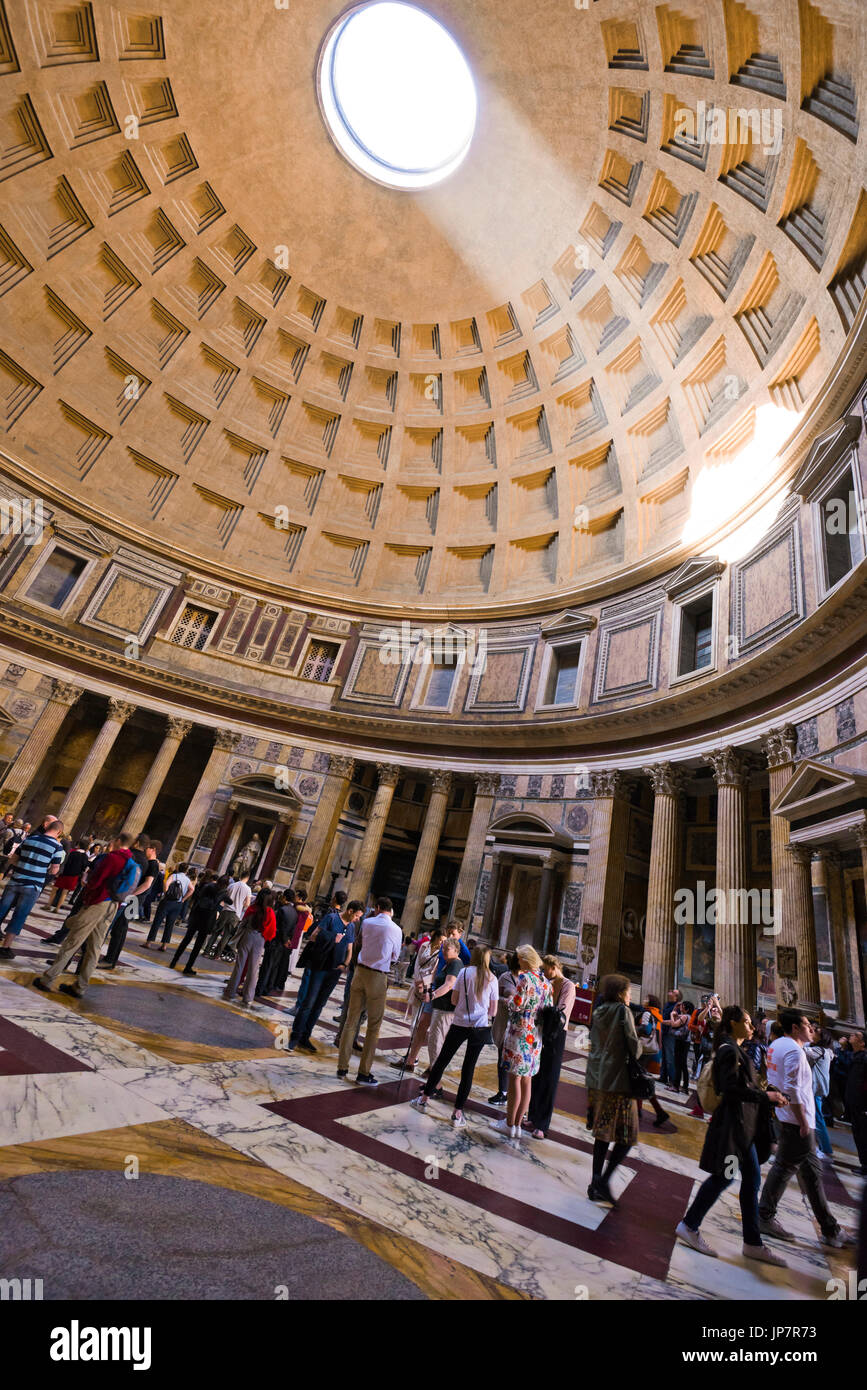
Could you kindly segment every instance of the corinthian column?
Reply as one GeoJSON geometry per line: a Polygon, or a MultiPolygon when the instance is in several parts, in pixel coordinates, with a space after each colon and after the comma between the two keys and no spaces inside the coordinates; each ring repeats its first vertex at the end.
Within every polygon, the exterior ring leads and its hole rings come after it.
{"type": "Polygon", "coordinates": [[[499,787],[500,779],[498,774],[480,773],[475,776],[476,793],[469,830],[454,895],[454,917],[469,925],[478,881],[485,850],[486,836],[495,797],[499,787]]]}
{"type": "Polygon", "coordinates": [[[716,912],[714,986],[723,1006],[736,1003],[750,1011],[755,1009],[757,983],[756,972],[756,928],[751,922],[747,894],[746,822],[745,814],[746,762],[742,753],[730,746],[709,754],[706,760],[712,765],[718,790],[716,878],[717,899],[716,912]]]}
{"type": "Polygon", "coordinates": [[[165,736],[122,829],[134,838],[143,830],[173,760],[183,739],[192,727],[191,721],[169,716],[165,736]]]}
{"type": "Polygon", "coordinates": [[[68,833],[72,833],[86,801],[124,724],[133,714],[136,708],[134,704],[111,697],[108,702],[108,714],[64,800],[58,814],[68,833]]]}
{"type": "MultiPolygon", "coordinates": [[[[776,997],[778,1009],[798,1000],[797,978],[781,967],[787,965],[792,951],[797,949],[796,919],[797,909],[797,886],[794,862],[787,853],[790,833],[789,824],[784,817],[770,813],[772,882],[774,906],[774,935],[776,951],[776,997]]],[[[797,743],[796,730],[791,724],[770,730],[763,738],[762,747],[767,759],[769,772],[769,797],[772,808],[793,776],[797,743]]]]}
{"type": "Polygon", "coordinates": [[[213,749],[186,811],[182,824],[175,838],[172,855],[175,862],[187,860],[195,840],[202,828],[217,789],[224,779],[229,760],[240,739],[240,735],[229,730],[221,729],[216,731],[213,749]]]}
{"type": "Polygon", "coordinates": [[[414,935],[420,925],[426,897],[432,874],[447,810],[448,800],[452,784],[452,773],[439,771],[433,774],[432,790],[400,924],[403,931],[414,935]]]}
{"type": "Polygon", "coordinates": [[[836,849],[826,846],[817,846],[817,857],[812,868],[819,886],[824,889],[832,946],[838,1015],[842,1021],[854,1018],[851,982],[857,970],[857,956],[853,962],[855,970],[851,970],[847,936],[847,928],[840,878],[841,855],[836,849]]]}
{"type": "Polygon", "coordinates": [[[644,769],[654,789],[654,807],[642,982],[642,998],[651,992],[664,1002],[667,992],[675,987],[677,936],[674,915],[674,896],[677,886],[680,840],[679,799],[683,784],[682,770],[666,762],[644,769]]]}
{"type": "Polygon", "coordinates": [[[401,774],[400,766],[383,763],[377,763],[378,783],[356,863],[352,873],[348,890],[349,899],[366,902],[379,853],[396,786],[401,774]]]}
{"type": "Polygon", "coordinates": [[[305,889],[308,895],[314,895],[319,891],[320,883],[330,862],[334,836],[350,785],[355,763],[352,757],[330,756],[329,769],[302,853],[302,860],[294,879],[295,887],[305,889]]]}
{"type": "MultiPolygon", "coordinates": [[[[582,941],[589,945],[586,934],[589,924],[598,928],[599,947],[596,972],[599,978],[616,970],[618,962],[629,810],[629,796],[632,784],[622,771],[591,773],[591,788],[595,799],[589,840],[588,859],[582,907],[582,941]]],[[[592,974],[592,963],[587,970],[592,974]]]]}
{"type": "Polygon", "coordinates": [[[30,786],[38,775],[45,757],[52,747],[69,708],[77,701],[82,692],[80,688],[65,682],[55,681],[49,700],[19,751],[0,788],[0,804],[4,813],[11,811],[25,798],[30,786]]]}
{"type": "Polygon", "coordinates": [[[807,1012],[815,1014],[819,1011],[819,990],[811,867],[813,850],[809,846],[790,844],[785,849],[793,864],[794,896],[794,922],[797,956],[797,1004],[807,1012]]]}

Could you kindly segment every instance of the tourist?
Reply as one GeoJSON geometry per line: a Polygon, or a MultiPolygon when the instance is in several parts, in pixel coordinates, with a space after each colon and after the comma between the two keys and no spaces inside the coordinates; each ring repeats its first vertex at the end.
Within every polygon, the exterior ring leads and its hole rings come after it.
{"type": "Polygon", "coordinates": [[[267,992],[271,994],[282,994],[286,989],[292,950],[291,941],[297,922],[298,915],[295,905],[295,892],[290,889],[283,892],[278,900],[276,912],[277,924],[277,934],[281,947],[278,956],[272,983],[267,992]]]}
{"type": "Polygon", "coordinates": [[[64,984],[60,986],[62,992],[81,998],[87,990],[104,939],[119,903],[123,902],[138,878],[139,866],[131,856],[129,835],[121,833],[111,841],[108,851],[92,864],[79,911],[68,919],[68,935],[53,961],[42,975],[34,978],[33,983],[36,988],[50,993],[56,980],[82,946],[83,957],[75,984],[64,984]]]}
{"type": "Polygon", "coordinates": [[[670,1088],[679,1093],[689,1095],[689,1021],[693,1011],[691,1002],[681,997],[676,1004],[669,1019],[670,1032],[673,1042],[674,1065],[670,1078],[670,1088]]]}
{"type": "Polygon", "coordinates": [[[313,919],[306,893],[303,889],[296,890],[295,905],[297,917],[291,940],[291,950],[288,974],[293,975],[302,950],[303,938],[312,925],[313,919]]]}
{"type": "Polygon", "coordinates": [[[76,847],[67,853],[53,882],[54,891],[47,911],[60,912],[67,894],[75,892],[89,863],[87,851],[87,840],[83,839],[79,841],[76,847]]]}
{"type": "MultiPolygon", "coordinates": [[[[451,1023],[422,1093],[410,1104],[423,1111],[429,1099],[437,1093],[444,1072],[461,1047],[466,1043],[466,1049],[451,1122],[457,1127],[465,1127],[464,1107],[469,1096],[479,1055],[485,1046],[492,1043],[491,1025],[498,1006],[498,992],[496,980],[489,968],[490,952],[488,948],[475,945],[470,965],[460,970],[451,993],[451,1023]]],[[[448,942],[449,950],[453,949],[453,943],[448,942]]]]}
{"type": "Polygon", "coordinates": [[[638,1106],[633,1096],[628,1067],[628,1058],[637,1059],[641,1051],[630,1003],[631,983],[624,974],[612,974],[603,978],[600,984],[591,1020],[589,1052],[586,1073],[588,1114],[587,1125],[593,1136],[592,1178],[587,1193],[590,1200],[603,1202],[613,1207],[617,1204],[610,1190],[611,1177],[638,1138],[638,1106]]]}
{"type": "Polygon", "coordinates": [[[249,884],[249,872],[245,871],[230,883],[229,888],[230,901],[218,914],[212,936],[206,947],[205,954],[215,959],[234,959],[234,945],[240,933],[242,920],[252,900],[253,894],[249,884]]]}
{"type": "Polygon", "coordinates": [[[816,1151],[815,1128],[815,1106],[811,1074],[803,1046],[812,1039],[812,1026],[807,1016],[796,1009],[783,1009],[777,1018],[784,1035],[773,1042],[768,1052],[767,1067],[769,1087],[780,1092],[787,1101],[776,1110],[779,1132],[775,1159],[764,1184],[759,1204],[761,1233],[787,1240],[794,1239],[776,1219],[778,1204],[792,1176],[797,1172],[801,1188],[821,1229],[823,1243],[831,1248],[841,1248],[854,1244],[853,1238],[843,1231],[828,1206],[816,1151]]]}
{"type": "MultiPolygon", "coordinates": [[[[648,1075],[655,1078],[660,1075],[662,1051],[661,1053],[662,1019],[659,999],[650,993],[645,1000],[637,1030],[642,1050],[641,1062],[648,1075]]],[[[654,1110],[655,1116],[653,1127],[658,1128],[670,1118],[669,1113],[665,1111],[654,1092],[649,1098],[649,1102],[654,1110]]],[[[643,1101],[639,1099],[637,1103],[640,1122],[643,1101]]]]}
{"type": "MultiPolygon", "coordinates": [[[[466,944],[463,940],[464,924],[456,919],[452,919],[447,924],[445,931],[445,939],[454,939],[458,942],[459,958],[462,966],[469,965],[471,958],[471,954],[466,944]]],[[[442,961],[442,947],[440,953],[442,961]]]]}
{"type": "Polygon", "coordinates": [[[234,965],[222,997],[230,1003],[235,999],[243,976],[243,1000],[246,1007],[252,1009],[260,1007],[254,1002],[254,993],[265,943],[273,938],[276,933],[276,921],[273,892],[262,888],[245,913],[242,922],[242,932],[234,965]]]}
{"type": "Polygon", "coordinates": [[[542,961],[542,972],[551,985],[553,997],[552,1005],[561,1018],[555,1020],[556,1028],[552,1038],[543,1038],[539,1069],[532,1079],[530,1104],[526,1120],[533,1139],[545,1139],[551,1124],[570,1020],[576,997],[576,988],[573,982],[565,977],[558,957],[547,954],[542,961]]]}
{"type": "Polygon", "coordinates": [[[10,876],[0,899],[0,926],[11,912],[11,918],[0,948],[0,959],[11,959],[15,954],[13,948],[28,916],[48,880],[54,878],[65,856],[60,841],[63,831],[62,823],[56,819],[46,831],[41,829],[16,844],[9,857],[10,876]]]}
{"type": "Polygon", "coordinates": [[[804,1051],[811,1069],[815,1110],[815,1128],[818,1151],[822,1158],[829,1159],[834,1154],[822,1109],[823,1100],[829,1095],[830,1085],[830,1064],[833,1057],[832,1038],[830,1032],[824,1029],[816,1029],[814,1039],[804,1047],[804,1051]]]}
{"type": "Polygon", "coordinates": [[[264,998],[281,992],[285,984],[285,973],[283,985],[277,989],[277,980],[280,969],[284,964],[287,974],[290,954],[289,938],[295,919],[294,910],[291,918],[288,912],[286,896],[284,892],[275,893],[276,933],[274,939],[266,944],[256,989],[256,996],[264,998]]]}
{"type": "Polygon", "coordinates": [[[399,957],[402,941],[401,931],[393,921],[393,904],[388,897],[377,899],[377,913],[363,922],[363,939],[358,953],[346,1020],[341,1035],[337,1074],[341,1078],[347,1077],[349,1057],[362,1011],[366,1010],[368,1017],[364,1044],[357,1079],[361,1084],[376,1085],[372,1067],[385,1007],[389,970],[399,957]]]}
{"type": "Polygon", "coordinates": [[[309,945],[310,963],[305,971],[308,987],[302,1006],[298,1009],[287,1049],[315,1054],[317,1050],[311,1039],[311,1034],[334,988],[352,956],[356,925],[361,919],[364,909],[361,900],[353,900],[342,905],[340,912],[328,912],[317,925],[309,945]]]}
{"type": "Polygon", "coordinates": [[[431,1020],[427,1035],[427,1044],[429,1064],[425,1074],[429,1076],[440,1053],[446,1034],[451,1026],[455,1005],[452,1001],[452,992],[461,968],[458,939],[446,936],[436,961],[442,960],[442,964],[438,966],[428,991],[428,999],[431,1004],[431,1020]]]}
{"type": "Polygon", "coordinates": [[[497,1092],[489,1098],[488,1104],[498,1106],[507,1105],[508,1072],[506,1067],[503,1050],[509,1018],[508,1005],[517,988],[517,979],[520,972],[520,966],[516,952],[508,952],[505,971],[498,976],[498,1008],[492,1029],[493,1041],[498,1053],[497,1071],[498,1085],[497,1092]]]}
{"type": "Polygon", "coordinates": [[[849,1035],[849,1043],[853,1057],[847,1076],[845,1098],[859,1160],[862,1177],[867,1177],[867,1035],[860,1031],[855,1031],[849,1035]]]}
{"type": "Polygon", "coordinates": [[[141,902],[153,885],[158,869],[158,855],[161,848],[160,842],[151,842],[146,835],[139,835],[132,847],[132,856],[140,867],[140,878],[125,903],[121,905],[110,928],[109,946],[100,968],[112,969],[116,967],[127,936],[130,916],[134,908],[138,909],[141,902]]]}
{"type": "Polygon", "coordinates": [[[428,1034],[432,1018],[432,1006],[428,993],[436,972],[440,950],[444,937],[443,932],[438,926],[419,946],[416,957],[415,966],[407,1007],[407,1017],[411,1011],[415,1011],[415,1022],[408,1051],[404,1059],[390,1064],[404,1072],[413,1072],[422,1046],[428,1034]]]}
{"type": "Polygon", "coordinates": [[[152,909],[159,900],[165,890],[165,884],[166,864],[159,859],[162,846],[158,840],[154,842],[155,853],[150,867],[153,873],[153,879],[149,889],[140,898],[139,920],[150,924],[152,909]]]}
{"type": "Polygon", "coordinates": [[[187,873],[187,863],[180,863],[175,871],[168,877],[164,894],[160,901],[145,943],[145,948],[150,949],[151,943],[155,941],[161,926],[163,926],[163,939],[158,949],[163,952],[171,942],[174,925],[181,915],[185,904],[192,895],[194,888],[194,871],[187,873]]]}
{"type": "Polygon", "coordinates": [[[334,893],[330,905],[322,903],[322,909],[315,918],[313,926],[307,930],[299,960],[303,968],[302,979],[294,1005],[289,1011],[290,1015],[296,1015],[305,1005],[310,985],[309,962],[313,963],[314,969],[318,972],[318,952],[310,952],[311,943],[317,938],[320,925],[325,923],[330,934],[339,930],[340,915],[349,895],[344,891],[340,890],[334,893]]]}
{"type": "Polygon", "coordinates": [[[732,1159],[736,1159],[741,1181],[739,1192],[744,1257],[783,1268],[787,1262],[762,1243],[758,1203],[761,1164],[769,1157],[772,1139],[768,1104],[781,1105],[786,1099],[774,1086],[763,1092],[756,1071],[742,1045],[752,1034],[752,1024],[749,1014],[737,1004],[725,1007],[715,1033],[712,1081],[720,1100],[711,1117],[698,1166],[709,1174],[676,1229],[677,1236],[696,1251],[715,1257],[717,1253],[700,1234],[700,1224],[720,1195],[732,1183],[732,1159]]]}
{"type": "Polygon", "coordinates": [[[213,931],[218,912],[231,901],[228,874],[218,878],[212,874],[208,881],[202,884],[198,897],[191,908],[185,933],[169,964],[170,969],[176,968],[185,949],[195,939],[183,972],[187,976],[196,976],[198,972],[194,968],[196,960],[206,940],[213,931]]]}
{"type": "Polygon", "coordinates": [[[519,968],[515,992],[508,1004],[508,1022],[503,1044],[503,1056],[508,1075],[507,1112],[505,1118],[491,1123],[500,1133],[507,1134],[514,1140],[520,1138],[521,1124],[530,1104],[532,1079],[539,1068],[541,1053],[541,1038],[536,1019],[537,1012],[551,1003],[552,989],[541,970],[541,957],[532,945],[524,944],[517,948],[519,968]]]}
{"type": "Polygon", "coordinates": [[[670,1023],[671,1015],[682,1000],[682,992],[676,988],[668,991],[667,1000],[661,1010],[661,1057],[660,1084],[676,1090],[673,1081],[675,1067],[674,1054],[674,1035],[670,1023]]]}

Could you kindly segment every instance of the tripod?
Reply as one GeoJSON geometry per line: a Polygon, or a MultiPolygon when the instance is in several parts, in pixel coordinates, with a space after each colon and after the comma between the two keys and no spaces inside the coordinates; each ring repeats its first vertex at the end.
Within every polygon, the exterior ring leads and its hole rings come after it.
{"type": "Polygon", "coordinates": [[[399,1087],[404,1081],[406,1061],[411,1047],[426,998],[427,990],[426,990],[420,1001],[411,1032],[409,1044],[407,1050],[402,1059],[401,1063],[399,1081],[399,1087]]]}

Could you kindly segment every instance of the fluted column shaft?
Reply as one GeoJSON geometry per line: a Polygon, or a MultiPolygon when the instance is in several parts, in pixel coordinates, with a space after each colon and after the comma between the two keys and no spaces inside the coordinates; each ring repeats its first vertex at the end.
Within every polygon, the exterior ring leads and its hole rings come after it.
{"type": "Polygon", "coordinates": [[[716,906],[714,987],[723,1006],[737,1003],[752,1013],[755,1009],[757,985],[756,970],[756,925],[751,922],[747,894],[746,815],[746,766],[743,756],[734,748],[724,748],[710,755],[707,760],[713,767],[718,790],[716,876],[717,901],[716,906]]]}
{"type": "Polygon", "coordinates": [[[68,833],[72,834],[75,825],[123,725],[135,711],[135,704],[112,698],[108,703],[108,714],[64,800],[58,814],[68,833]]]}
{"type": "Polygon", "coordinates": [[[168,721],[166,734],[122,829],[134,838],[143,830],[173,760],[184,738],[193,726],[190,721],[171,717],[168,721]]]}
{"type": "Polygon", "coordinates": [[[16,806],[24,801],[29,788],[37,776],[46,756],[51,749],[69,708],[77,701],[81,694],[81,689],[67,683],[55,681],[51,696],[6,775],[0,793],[0,803],[3,813],[14,810],[16,806]]]}
{"type": "Polygon", "coordinates": [[[400,924],[404,932],[415,934],[421,922],[424,905],[433,870],[445,819],[452,782],[452,774],[438,772],[433,775],[433,785],[400,924]]]}
{"type": "MultiPolygon", "coordinates": [[[[616,970],[618,963],[629,811],[628,795],[631,784],[621,771],[591,774],[591,784],[595,799],[590,833],[587,870],[582,906],[582,932],[585,924],[596,924],[599,930],[599,948],[595,972],[599,978],[616,970]]],[[[587,973],[594,973],[590,964],[587,973]]]]}
{"type": "Polygon", "coordinates": [[[642,985],[642,998],[651,993],[664,1000],[669,990],[675,987],[677,943],[677,935],[674,917],[674,895],[676,890],[680,855],[680,823],[679,809],[683,774],[669,762],[645,769],[652,783],[655,795],[650,861],[642,985]]]}
{"type": "Polygon", "coordinates": [[[486,844],[486,837],[494,801],[499,785],[499,775],[484,773],[476,776],[476,793],[469,831],[454,893],[454,915],[456,919],[468,924],[471,919],[473,906],[486,844]]]}
{"type": "Polygon", "coordinates": [[[214,746],[187,809],[181,826],[175,838],[172,856],[176,862],[188,859],[196,837],[202,829],[211,806],[215,792],[224,779],[229,760],[241,736],[228,730],[217,730],[215,736],[214,746]]]}
{"type": "Polygon", "coordinates": [[[814,880],[824,891],[833,955],[837,1006],[839,1018],[846,1020],[853,1018],[852,982],[850,978],[850,961],[840,876],[840,856],[838,852],[825,846],[819,846],[813,865],[814,880]]]}
{"type": "MultiPolygon", "coordinates": [[[[770,813],[772,882],[775,907],[774,922],[776,965],[776,992],[777,1008],[786,1007],[793,996],[798,997],[798,983],[795,977],[781,971],[781,964],[785,964],[786,956],[780,954],[780,947],[797,948],[796,919],[797,886],[793,862],[787,852],[790,834],[789,823],[784,817],[770,813]]],[[[787,725],[770,731],[762,740],[769,767],[769,797],[772,808],[793,776],[797,742],[794,726],[787,725]]]]}
{"type": "Polygon", "coordinates": [[[812,1013],[818,1012],[820,1004],[815,932],[815,924],[811,869],[812,849],[806,846],[789,844],[786,850],[794,865],[794,911],[797,957],[797,972],[798,1006],[812,1013]]]}
{"type": "Polygon", "coordinates": [[[350,785],[355,764],[353,758],[331,756],[329,763],[329,769],[302,853],[302,861],[293,880],[296,887],[305,889],[309,896],[314,896],[318,893],[322,879],[330,862],[334,836],[350,785]]]}
{"type": "Polygon", "coordinates": [[[399,765],[377,764],[378,784],[371,808],[358,856],[349,884],[349,900],[367,901],[396,786],[401,772],[399,765]]]}
{"type": "Polygon", "coordinates": [[[552,895],[556,870],[554,865],[550,863],[545,863],[542,868],[542,873],[539,892],[534,930],[534,941],[540,944],[537,947],[543,955],[548,953],[551,933],[549,920],[552,895]]]}

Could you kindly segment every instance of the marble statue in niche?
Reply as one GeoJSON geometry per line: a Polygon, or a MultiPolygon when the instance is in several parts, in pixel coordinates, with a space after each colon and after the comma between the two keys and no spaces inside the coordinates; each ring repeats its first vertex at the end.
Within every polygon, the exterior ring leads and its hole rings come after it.
{"type": "Polygon", "coordinates": [[[235,878],[240,877],[247,873],[251,873],[261,856],[263,846],[257,832],[239,852],[232,864],[232,873],[235,878]]]}

